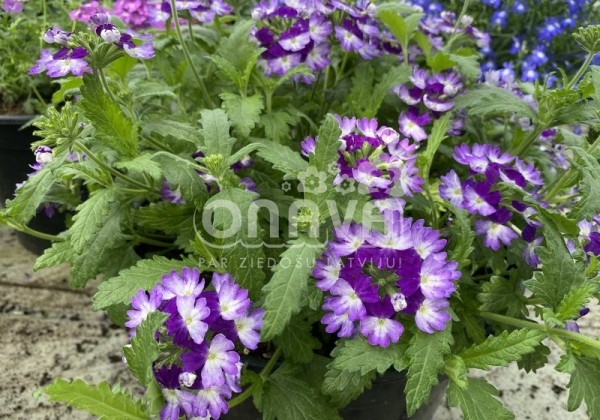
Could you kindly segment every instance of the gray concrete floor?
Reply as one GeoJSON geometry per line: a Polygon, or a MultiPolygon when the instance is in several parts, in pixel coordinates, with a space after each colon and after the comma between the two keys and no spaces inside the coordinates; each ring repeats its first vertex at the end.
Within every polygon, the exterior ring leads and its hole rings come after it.
{"type": "MultiPolygon", "coordinates": [[[[31,270],[36,257],[21,247],[12,231],[0,226],[0,368],[2,372],[0,383],[0,419],[85,419],[90,417],[60,405],[46,402],[43,396],[38,402],[32,396],[35,391],[58,377],[69,379],[80,378],[95,384],[105,380],[111,383],[133,383],[121,361],[121,349],[128,339],[122,330],[115,328],[100,314],[91,311],[92,288],[79,291],[70,291],[67,280],[68,272],[66,267],[52,268],[35,273],[31,270]]],[[[489,372],[471,371],[472,375],[485,377],[500,390],[502,402],[516,414],[517,419],[551,420],[558,419],[588,419],[583,407],[571,414],[566,411],[568,377],[555,371],[550,367],[539,370],[537,374],[520,372],[515,364],[507,368],[493,369],[489,372]]],[[[582,332],[600,338],[600,307],[595,306],[589,315],[582,319],[581,326],[582,332]]],[[[460,411],[443,405],[437,410],[434,420],[457,420],[462,418],[460,411]]],[[[550,362],[555,363],[561,354],[554,346],[550,362]]]]}

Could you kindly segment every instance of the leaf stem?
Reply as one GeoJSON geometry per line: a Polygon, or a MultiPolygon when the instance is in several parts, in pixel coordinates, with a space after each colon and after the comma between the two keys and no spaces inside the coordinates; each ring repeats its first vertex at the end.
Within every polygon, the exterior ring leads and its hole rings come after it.
{"type": "Polygon", "coordinates": [[[589,346],[599,351],[600,351],[600,341],[586,336],[582,334],[566,330],[548,327],[544,325],[535,322],[518,319],[498,314],[482,311],[479,316],[490,320],[520,328],[527,328],[546,332],[550,336],[554,335],[562,338],[566,338],[589,346]]]}
{"type": "Polygon", "coordinates": [[[80,151],[84,153],[92,160],[101,167],[116,177],[120,178],[125,181],[135,186],[144,190],[153,193],[157,192],[150,187],[125,175],[111,167],[105,163],[100,159],[88,148],[79,141],[75,141],[73,145],[80,149],[80,151]]]}
{"type": "Polygon", "coordinates": [[[112,102],[117,103],[117,101],[109,87],[103,69],[99,67],[95,69],[95,70],[99,76],[99,79],[107,94],[111,100],[112,102]]]}
{"type": "Polygon", "coordinates": [[[568,90],[572,88],[582,76],[589,66],[595,54],[594,54],[590,52],[587,56],[586,59],[578,71],[573,77],[571,80],[564,88],[568,90]]]}
{"type": "MultiPolygon", "coordinates": [[[[255,388],[259,383],[258,379],[248,388],[242,393],[238,396],[229,401],[228,405],[230,409],[242,403],[250,397],[253,393],[255,388]]],[[[281,353],[281,349],[278,347],[272,357],[259,374],[261,379],[262,380],[266,379],[274,367],[281,353]]]]}
{"type": "Polygon", "coordinates": [[[54,242],[61,242],[65,240],[64,238],[57,236],[38,231],[29,227],[25,225],[15,225],[8,223],[14,229],[26,234],[42,239],[54,242]]]}
{"type": "Polygon", "coordinates": [[[174,22],[176,34],[186,60],[192,71],[204,96],[205,96],[207,102],[211,108],[216,108],[216,106],[209,94],[204,83],[193,62],[191,56],[184,39],[182,33],[179,21],[175,0],[170,0],[171,9],[173,22],[174,22]]]}

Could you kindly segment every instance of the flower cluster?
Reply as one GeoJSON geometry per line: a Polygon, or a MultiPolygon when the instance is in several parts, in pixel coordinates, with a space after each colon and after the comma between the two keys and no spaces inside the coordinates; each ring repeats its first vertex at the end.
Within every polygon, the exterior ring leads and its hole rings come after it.
{"type": "Polygon", "coordinates": [[[145,42],[138,46],[134,43],[132,35],[128,33],[121,33],[116,26],[110,23],[110,16],[106,13],[95,14],[90,20],[91,29],[107,43],[113,44],[123,49],[125,53],[134,58],[141,59],[149,59],[153,58],[155,53],[153,44],[150,42],[145,42]]]}
{"type": "MultiPolygon", "coordinates": [[[[471,145],[463,144],[455,148],[453,157],[456,162],[469,168],[469,176],[466,180],[462,181],[454,170],[441,177],[442,182],[439,188],[441,197],[448,200],[458,208],[467,210],[471,214],[479,216],[475,221],[475,231],[478,236],[483,236],[485,246],[497,251],[502,244],[509,246],[518,235],[511,221],[514,212],[502,203],[503,199],[497,184],[501,182],[509,183],[531,192],[543,184],[540,172],[531,165],[516,157],[504,152],[498,146],[477,144],[471,145]]],[[[518,201],[512,201],[511,205],[513,209],[520,213],[526,223],[522,233],[523,239],[530,244],[536,244],[535,232],[539,224],[530,217],[536,210],[518,201]]],[[[525,259],[535,266],[534,262],[525,249],[525,259]]]]}
{"type": "Polygon", "coordinates": [[[445,246],[446,240],[440,239],[439,232],[424,225],[424,220],[414,221],[403,216],[404,202],[400,199],[389,199],[376,202],[383,214],[385,225],[384,231],[370,230],[359,224],[345,224],[335,229],[335,241],[330,242],[326,251],[313,269],[313,276],[317,279],[316,286],[327,293],[323,306],[326,313],[322,319],[328,333],[336,333],[340,337],[351,337],[359,333],[373,345],[385,347],[399,340],[405,328],[398,318],[402,315],[414,315],[417,328],[428,333],[444,329],[450,317],[446,309],[449,305],[448,299],[455,290],[455,282],[460,276],[456,262],[446,260],[445,246]]]}
{"type": "Polygon", "coordinates": [[[132,310],[128,311],[128,320],[125,324],[135,335],[135,330],[152,312],[159,311],[169,315],[157,337],[161,345],[169,349],[165,359],[159,359],[154,366],[155,378],[161,386],[166,403],[160,414],[160,418],[175,420],[184,415],[188,418],[200,417],[217,419],[229,410],[226,400],[230,398],[233,392],[239,393],[242,364],[238,353],[235,349],[236,341],[249,349],[257,349],[263,314],[263,309],[251,310],[252,303],[248,297],[248,291],[238,286],[234,278],[226,274],[213,274],[208,288],[198,270],[185,267],[179,272],[173,271],[162,276],[161,282],[148,292],[141,290],[132,299],[132,310]]]}
{"type": "MultiPolygon", "coordinates": [[[[459,75],[452,71],[431,75],[425,70],[415,66],[410,77],[410,84],[405,84],[394,87],[393,90],[405,104],[409,106],[408,110],[402,112],[399,118],[399,130],[405,136],[419,142],[424,140],[428,137],[424,126],[428,125],[431,121],[438,118],[444,112],[450,111],[454,105],[452,100],[461,90],[463,86],[459,75]]],[[[463,122],[462,118],[453,119],[453,122],[448,134],[459,135],[463,122]]]]}
{"type": "MultiPolygon", "coordinates": [[[[401,138],[400,134],[392,128],[383,126],[379,127],[377,120],[365,118],[360,119],[336,116],[341,131],[339,156],[336,168],[332,168],[335,173],[334,185],[343,193],[353,192],[358,184],[359,192],[370,193],[372,197],[377,199],[392,196],[398,197],[404,195],[412,196],[414,192],[420,192],[423,181],[419,176],[416,164],[416,145],[406,138],[401,138]]],[[[319,138],[308,137],[301,144],[303,153],[306,157],[314,153],[319,138]]]]}
{"type": "Polygon", "coordinates": [[[81,76],[86,72],[92,72],[85,59],[88,55],[88,51],[84,48],[79,46],[71,48],[67,45],[73,34],[63,30],[57,25],[52,28],[47,30],[43,38],[46,43],[53,44],[57,44],[61,46],[57,52],[53,53],[47,49],[41,50],[40,56],[35,65],[29,69],[29,74],[32,75],[46,72],[48,76],[54,78],[63,77],[70,73],[74,76],[81,76]]]}
{"type": "Polygon", "coordinates": [[[95,15],[101,13],[107,13],[107,11],[99,1],[94,0],[92,1],[81,5],[80,7],[73,10],[69,13],[69,17],[73,20],[79,21],[87,24],[91,19],[95,15]]]}
{"type": "MultiPolygon", "coordinates": [[[[122,20],[127,25],[135,29],[139,29],[151,27],[162,28],[171,17],[172,14],[170,1],[152,0],[117,0],[114,4],[112,12],[122,20]]],[[[195,20],[202,23],[211,23],[217,16],[229,14],[232,10],[231,6],[222,0],[204,0],[192,1],[176,0],[175,4],[178,12],[182,11],[188,12],[191,17],[195,20]]]]}

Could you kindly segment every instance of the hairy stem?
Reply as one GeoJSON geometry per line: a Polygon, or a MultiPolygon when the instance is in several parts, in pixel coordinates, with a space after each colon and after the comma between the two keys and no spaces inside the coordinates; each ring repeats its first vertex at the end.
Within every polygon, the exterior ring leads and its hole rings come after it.
{"type": "Polygon", "coordinates": [[[216,106],[212,100],[201,77],[192,60],[191,56],[184,39],[182,33],[179,21],[179,19],[176,7],[176,0],[171,0],[170,3],[171,5],[172,17],[175,27],[176,34],[186,60],[191,69],[204,96],[207,102],[211,108],[215,108],[216,106]]]}
{"type": "Polygon", "coordinates": [[[582,76],[589,66],[595,54],[591,53],[588,53],[588,55],[586,59],[578,71],[573,77],[570,81],[565,87],[565,89],[571,89],[578,81],[582,76]]]}

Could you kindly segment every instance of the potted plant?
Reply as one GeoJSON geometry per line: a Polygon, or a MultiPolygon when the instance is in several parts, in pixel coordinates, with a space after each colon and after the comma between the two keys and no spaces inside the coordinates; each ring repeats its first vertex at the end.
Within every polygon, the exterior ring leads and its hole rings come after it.
{"type": "MultiPolygon", "coordinates": [[[[159,4],[142,2],[117,22],[104,12],[90,17],[90,29],[66,38],[63,55],[53,56],[45,65],[67,67],[78,79],[80,100],[46,112],[36,123],[41,140],[35,145],[51,149],[52,159],[22,186],[0,216],[5,223],[23,227],[57,185],[77,192],[76,214],[36,263],[36,269],[69,262],[72,287],[82,287],[91,279],[102,276],[93,304],[131,332],[131,343],[123,349],[126,364],[144,389],[143,397],[115,387],[57,380],[42,390],[52,401],[61,401],[104,418],[346,418],[431,416],[426,407],[446,391],[450,405],[460,407],[467,419],[511,418],[492,385],[467,373],[515,362],[528,372],[548,363],[545,339],[553,339],[564,351],[557,369],[571,374],[569,410],[585,403],[592,418],[600,413],[594,385],[600,381],[600,342],[579,333],[576,321],[597,294],[598,214],[598,112],[600,73],[587,59],[575,74],[562,77],[559,88],[516,83],[509,73],[491,72],[481,78],[478,48],[486,48],[488,39],[464,13],[427,16],[420,9],[397,3],[343,2],[260,2],[254,5],[172,1],[159,4]]],[[[600,51],[600,26],[581,28],[573,36],[589,58],[600,51]]],[[[51,202],[63,204],[59,195],[51,195],[51,202]]]]}
{"type": "MultiPolygon", "coordinates": [[[[30,146],[34,139],[32,121],[50,102],[58,103],[63,101],[63,93],[67,91],[68,85],[61,91],[46,77],[31,77],[35,70],[35,61],[44,42],[44,37],[49,25],[70,25],[74,31],[76,22],[71,23],[71,19],[77,19],[79,15],[75,9],[69,17],[69,11],[81,3],[76,1],[64,2],[48,2],[44,0],[16,1],[8,0],[3,2],[0,12],[0,19],[3,23],[3,29],[0,35],[0,54],[3,58],[0,70],[0,202],[12,198],[16,186],[22,182],[41,165],[46,164],[44,160],[50,156],[43,149],[33,154],[30,146]]],[[[41,230],[47,233],[56,234],[64,229],[64,218],[51,207],[39,208],[37,217],[31,222],[32,231],[41,230]]],[[[28,249],[40,254],[51,243],[45,239],[20,232],[19,239],[28,249]]]]}

